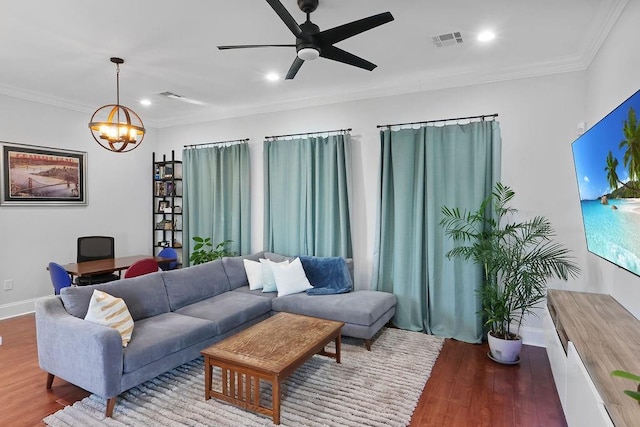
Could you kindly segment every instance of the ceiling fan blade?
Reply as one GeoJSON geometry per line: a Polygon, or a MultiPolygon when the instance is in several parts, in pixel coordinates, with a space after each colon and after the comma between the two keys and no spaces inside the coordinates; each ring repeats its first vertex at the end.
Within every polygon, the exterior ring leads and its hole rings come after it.
{"type": "Polygon", "coordinates": [[[304,60],[303,60],[296,56],[296,57],[291,66],[287,74],[285,79],[293,79],[297,73],[304,62],[304,60]]]}
{"type": "Polygon", "coordinates": [[[378,66],[359,57],[348,52],[338,48],[334,46],[323,46],[319,55],[324,58],[329,59],[351,65],[371,71],[378,66]]]}
{"type": "Polygon", "coordinates": [[[302,37],[302,31],[298,24],[288,11],[282,4],[279,0],[266,0],[273,9],[296,37],[302,37]]]}
{"type": "Polygon", "coordinates": [[[371,16],[320,32],[316,37],[320,42],[321,45],[331,45],[338,42],[361,33],[394,20],[393,15],[389,12],[371,16]]]}
{"type": "Polygon", "coordinates": [[[269,45],[236,45],[218,46],[216,47],[220,50],[237,49],[252,48],[273,47],[296,47],[296,45],[294,44],[271,44],[269,45]]]}

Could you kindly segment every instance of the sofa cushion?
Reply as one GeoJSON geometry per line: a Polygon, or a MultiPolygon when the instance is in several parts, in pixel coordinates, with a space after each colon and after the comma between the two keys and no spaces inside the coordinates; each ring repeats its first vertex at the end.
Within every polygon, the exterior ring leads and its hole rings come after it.
{"type": "MultiPolygon", "coordinates": [[[[296,258],[279,254],[270,252],[263,252],[264,258],[268,259],[272,261],[279,262],[286,260],[291,261],[296,258]]],[[[355,283],[354,276],[354,266],[352,258],[345,258],[346,264],[353,283],[355,283]]]]}
{"type": "Polygon", "coordinates": [[[234,289],[233,293],[234,292],[246,293],[251,295],[260,296],[266,298],[272,299],[277,297],[277,293],[275,292],[264,293],[261,289],[253,290],[252,291],[248,285],[247,286],[243,286],[239,288],[234,289]]]}
{"type": "Polygon", "coordinates": [[[243,262],[250,289],[254,290],[263,289],[263,275],[262,262],[245,259],[244,258],[243,262]]]}
{"type": "Polygon", "coordinates": [[[313,288],[312,287],[307,278],[299,257],[287,264],[275,263],[271,263],[272,272],[276,281],[278,296],[283,296],[306,291],[313,288]]]}
{"type": "Polygon", "coordinates": [[[264,257],[264,252],[263,251],[248,255],[222,258],[223,266],[228,278],[230,289],[232,290],[248,284],[247,276],[244,267],[243,260],[246,259],[254,261],[258,261],[259,259],[264,257]]]}
{"type": "Polygon", "coordinates": [[[161,272],[172,312],[190,304],[221,294],[230,290],[228,278],[223,266],[221,259],[186,268],[161,272]]]}
{"type": "Polygon", "coordinates": [[[92,294],[95,289],[105,292],[117,298],[122,298],[127,306],[134,321],[154,316],[171,311],[165,287],[160,272],[96,285],[63,288],[60,293],[62,301],[67,312],[76,317],[82,318],[86,316],[92,294]]]}
{"type": "Polygon", "coordinates": [[[345,259],[341,257],[327,257],[301,256],[300,259],[306,275],[313,288],[306,292],[310,295],[320,295],[344,293],[351,291],[353,283],[345,259]]]}
{"type": "Polygon", "coordinates": [[[241,292],[228,292],[187,306],[175,311],[179,314],[208,320],[213,322],[216,326],[216,334],[223,334],[234,328],[271,311],[271,300],[267,298],[256,296],[241,292]]]}
{"type": "Polygon", "coordinates": [[[213,322],[174,313],[166,313],[160,315],[140,320],[135,323],[132,339],[128,346],[124,351],[123,368],[124,373],[131,372],[174,353],[178,352],[190,346],[207,340],[216,335],[216,328],[213,322]]]}
{"type": "Polygon", "coordinates": [[[272,307],[274,311],[282,311],[297,314],[305,315],[367,326],[372,324],[388,311],[396,305],[396,296],[390,293],[375,291],[362,290],[343,294],[321,295],[311,296],[303,293],[279,297],[272,300],[272,307]]]}
{"type": "Polygon", "coordinates": [[[114,297],[106,293],[95,289],[92,295],[85,320],[95,323],[108,326],[117,330],[121,337],[123,347],[127,347],[128,343],[130,342],[134,326],[134,322],[126,305],[123,299],[114,297]]]}
{"type": "Polygon", "coordinates": [[[261,258],[260,262],[262,266],[262,277],[263,283],[262,292],[277,292],[277,286],[274,274],[273,273],[272,264],[278,264],[287,265],[289,264],[289,260],[278,261],[278,262],[267,259],[261,258]]]}
{"type": "Polygon", "coordinates": [[[262,257],[268,259],[271,261],[275,262],[279,262],[288,261],[289,262],[294,260],[296,258],[293,256],[287,256],[275,253],[269,252],[264,252],[264,257],[262,257]]]}

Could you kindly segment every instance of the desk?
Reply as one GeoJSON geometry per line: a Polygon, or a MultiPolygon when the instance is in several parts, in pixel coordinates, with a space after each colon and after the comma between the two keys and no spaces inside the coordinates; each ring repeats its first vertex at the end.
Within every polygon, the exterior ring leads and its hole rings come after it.
{"type": "MultiPolygon", "coordinates": [[[[109,273],[116,271],[119,273],[128,268],[136,261],[147,258],[152,258],[148,255],[137,255],[135,256],[121,257],[75,263],[66,264],[62,266],[71,276],[87,276],[96,274],[109,273]]],[[[159,264],[177,261],[173,258],[167,258],[155,256],[154,258],[159,264]]]]}

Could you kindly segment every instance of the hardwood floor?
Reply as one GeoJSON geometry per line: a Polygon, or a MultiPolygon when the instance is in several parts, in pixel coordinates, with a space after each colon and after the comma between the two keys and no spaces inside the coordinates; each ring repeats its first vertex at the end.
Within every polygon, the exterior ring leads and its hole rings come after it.
{"type": "Polygon", "coordinates": [[[445,343],[419,401],[411,422],[411,427],[426,426],[469,427],[473,426],[508,427],[516,426],[529,427],[551,427],[567,425],[562,410],[553,379],[545,348],[523,346],[520,364],[511,366],[502,365],[492,361],[487,357],[488,345],[472,345],[448,339],[445,343]]]}
{"type": "MultiPolygon", "coordinates": [[[[520,365],[506,366],[496,364],[487,358],[488,346],[462,343],[454,340],[446,340],[444,347],[432,371],[413,416],[411,426],[456,426],[509,427],[513,426],[534,427],[553,427],[566,425],[551,373],[545,349],[524,345],[520,365]]],[[[56,377],[52,390],[45,390],[46,375],[38,366],[34,315],[27,315],[0,321],[0,335],[4,339],[0,349],[0,426],[16,427],[27,426],[42,426],[41,418],[87,396],[87,392],[56,377]]]]}

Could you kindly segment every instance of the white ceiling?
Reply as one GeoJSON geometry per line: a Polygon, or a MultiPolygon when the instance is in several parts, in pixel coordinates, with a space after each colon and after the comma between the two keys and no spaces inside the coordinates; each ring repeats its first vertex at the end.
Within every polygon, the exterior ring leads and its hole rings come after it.
{"type": "MultiPolygon", "coordinates": [[[[421,0],[322,0],[310,19],[322,30],[389,10],[396,20],[336,45],[378,65],[372,72],[321,58],[304,64],[294,80],[269,82],[264,77],[268,71],[285,75],[295,56],[295,48],[271,48],[218,51],[217,45],[295,43],[294,37],[265,0],[172,0],[55,0],[3,0],[0,9],[0,93],[90,113],[103,104],[115,103],[115,66],[108,60],[112,55],[126,59],[120,71],[121,103],[137,111],[147,126],[158,127],[281,109],[438,88],[585,69],[626,5],[627,0],[453,0],[440,2],[421,0]],[[438,49],[430,42],[433,35],[461,31],[465,43],[438,49]],[[206,103],[198,106],[156,95],[167,90],[206,103]],[[480,44],[475,38],[480,30],[492,28],[498,36],[491,44],[480,44]],[[138,103],[145,97],[154,103],[146,108],[138,103]]],[[[294,0],[281,0],[298,23],[305,19],[294,0]]]]}

